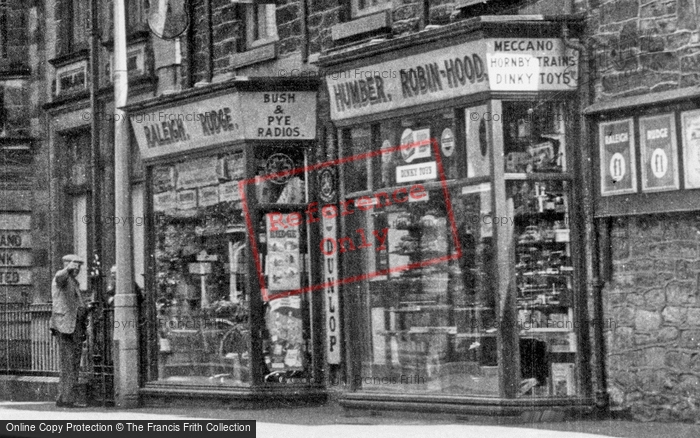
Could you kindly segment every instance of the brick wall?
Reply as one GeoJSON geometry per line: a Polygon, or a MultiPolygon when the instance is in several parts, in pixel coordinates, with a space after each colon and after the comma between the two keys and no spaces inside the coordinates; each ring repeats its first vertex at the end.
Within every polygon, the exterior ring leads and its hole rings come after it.
{"type": "Polygon", "coordinates": [[[672,215],[651,216],[616,219],[613,224],[611,241],[614,270],[613,277],[604,290],[606,317],[612,321],[606,326],[610,394],[614,405],[629,409],[638,420],[672,420],[697,421],[700,416],[700,233],[696,227],[700,223],[694,214],[672,215]]]}

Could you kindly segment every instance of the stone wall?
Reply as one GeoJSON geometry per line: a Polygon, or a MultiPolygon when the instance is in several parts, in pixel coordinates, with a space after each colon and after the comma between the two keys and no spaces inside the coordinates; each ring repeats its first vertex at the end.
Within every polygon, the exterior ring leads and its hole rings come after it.
{"type": "Polygon", "coordinates": [[[613,277],[604,290],[606,317],[610,320],[606,327],[610,394],[614,406],[626,408],[639,420],[696,421],[700,418],[700,235],[698,218],[693,214],[670,216],[663,215],[614,219],[611,242],[613,266],[613,277]]]}
{"type": "Polygon", "coordinates": [[[695,0],[610,0],[606,1],[589,1],[592,7],[588,25],[591,36],[588,43],[595,55],[597,77],[593,79],[596,85],[596,99],[600,101],[622,96],[648,93],[698,85],[700,81],[700,34],[699,29],[700,3],[695,0]]]}

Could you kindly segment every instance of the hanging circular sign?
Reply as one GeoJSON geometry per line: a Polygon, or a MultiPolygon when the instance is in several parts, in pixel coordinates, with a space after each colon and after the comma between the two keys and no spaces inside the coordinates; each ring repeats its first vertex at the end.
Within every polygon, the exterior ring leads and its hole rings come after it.
{"type": "Polygon", "coordinates": [[[181,36],[187,30],[189,23],[189,16],[187,10],[187,0],[150,0],[148,20],[149,27],[152,33],[158,37],[165,40],[175,39],[181,36]]]}
{"type": "Polygon", "coordinates": [[[653,151],[651,158],[651,169],[655,177],[659,179],[664,177],[666,175],[668,168],[668,159],[667,155],[663,149],[658,148],[653,151]]]}
{"type": "MultiPolygon", "coordinates": [[[[281,153],[277,153],[268,158],[265,165],[266,174],[277,174],[290,171],[294,168],[294,161],[288,156],[281,153]]],[[[291,178],[291,172],[283,175],[276,175],[269,179],[272,183],[279,184],[284,184],[291,178]]]]}
{"type": "Polygon", "coordinates": [[[611,156],[610,162],[610,174],[612,178],[613,182],[617,182],[621,181],[624,177],[626,173],[626,162],[624,156],[620,153],[616,153],[611,156]]]}
{"type": "Polygon", "coordinates": [[[442,133],[441,140],[441,149],[444,156],[449,157],[454,153],[455,143],[454,136],[450,128],[445,128],[442,133]]]}
{"type": "Polygon", "coordinates": [[[336,197],[335,180],[335,173],[333,168],[325,168],[320,171],[319,178],[319,185],[320,189],[319,194],[322,201],[326,203],[334,202],[336,197]]]}

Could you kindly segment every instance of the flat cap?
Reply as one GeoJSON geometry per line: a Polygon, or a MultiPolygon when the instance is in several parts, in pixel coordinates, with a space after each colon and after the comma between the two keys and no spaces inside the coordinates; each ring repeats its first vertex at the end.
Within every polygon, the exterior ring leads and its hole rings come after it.
{"type": "Polygon", "coordinates": [[[67,254],[69,255],[65,255],[62,257],[62,261],[66,263],[73,262],[81,264],[85,263],[83,259],[77,255],[73,254],[67,254]]]}

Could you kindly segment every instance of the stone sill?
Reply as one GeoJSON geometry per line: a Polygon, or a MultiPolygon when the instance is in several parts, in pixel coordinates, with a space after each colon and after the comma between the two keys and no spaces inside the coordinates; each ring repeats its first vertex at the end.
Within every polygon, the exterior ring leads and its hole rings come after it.
{"type": "Polygon", "coordinates": [[[78,50],[68,54],[62,55],[47,61],[56,68],[59,68],[66,65],[74,63],[79,61],[88,60],[89,56],[89,51],[86,47],[85,49],[78,50]]]}
{"type": "Polygon", "coordinates": [[[237,53],[232,55],[230,67],[236,69],[274,59],[277,57],[277,42],[275,42],[250,49],[244,52],[237,53]]]}
{"type": "Polygon", "coordinates": [[[375,14],[365,16],[346,22],[334,25],[331,29],[333,41],[337,41],[376,31],[383,29],[390,28],[391,22],[389,11],[382,11],[375,14]]]}

